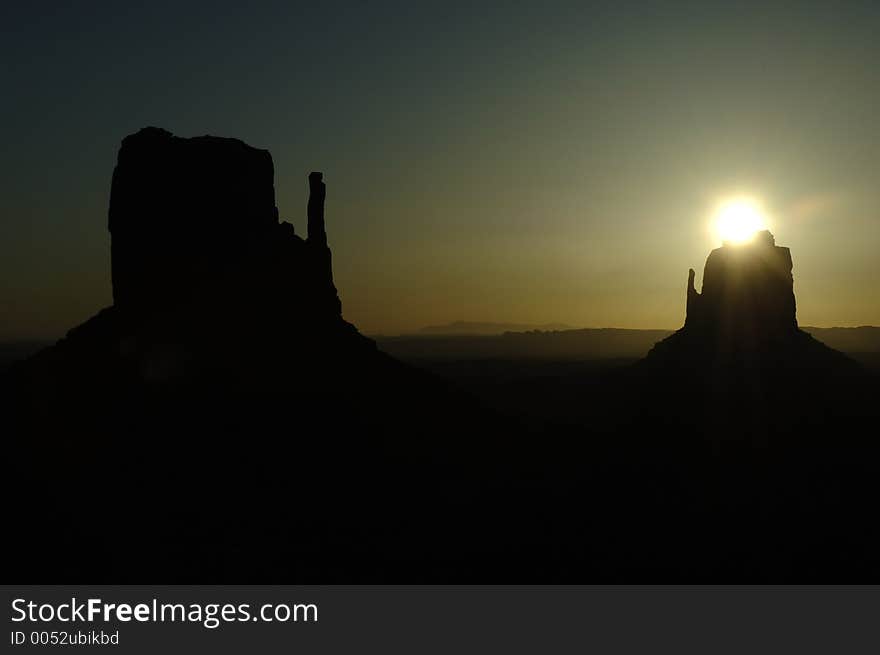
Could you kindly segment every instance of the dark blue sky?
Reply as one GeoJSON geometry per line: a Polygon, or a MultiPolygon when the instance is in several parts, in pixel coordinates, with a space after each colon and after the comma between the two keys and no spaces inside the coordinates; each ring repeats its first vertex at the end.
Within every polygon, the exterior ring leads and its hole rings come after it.
{"type": "Polygon", "coordinates": [[[710,227],[714,206],[733,193],[760,198],[779,244],[792,247],[801,324],[880,324],[879,130],[880,102],[880,11],[875,3],[465,3],[156,3],[84,2],[2,7],[3,135],[0,208],[0,337],[56,336],[110,302],[106,197],[120,139],[145,125],[159,125],[181,136],[212,134],[237,137],[274,153],[279,210],[303,231],[307,171],[324,170],[328,186],[328,230],[346,317],[368,332],[392,332],[455,319],[676,328],[683,318],[683,289],[688,266],[700,269],[709,249],[719,244],[710,227]]]}

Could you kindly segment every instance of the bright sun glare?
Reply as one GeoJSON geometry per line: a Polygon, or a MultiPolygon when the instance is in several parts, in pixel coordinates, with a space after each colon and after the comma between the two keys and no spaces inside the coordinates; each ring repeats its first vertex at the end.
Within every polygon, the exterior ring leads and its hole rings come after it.
{"type": "Polygon", "coordinates": [[[767,229],[765,217],[760,207],[756,202],[746,199],[735,199],[723,203],[718,210],[716,217],[716,230],[722,241],[735,244],[741,244],[750,241],[759,230],[767,229]]]}

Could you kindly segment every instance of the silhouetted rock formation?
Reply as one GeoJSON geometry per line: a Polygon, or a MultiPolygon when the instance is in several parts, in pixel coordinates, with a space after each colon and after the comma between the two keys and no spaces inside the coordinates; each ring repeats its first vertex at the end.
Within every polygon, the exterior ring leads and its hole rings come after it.
{"type": "Polygon", "coordinates": [[[797,327],[796,304],[793,290],[792,259],[789,249],[777,246],[770,231],[761,231],[751,242],[740,245],[726,244],[710,253],[704,269],[702,293],[697,292],[694,285],[695,271],[689,270],[686,299],[686,321],[682,329],[655,345],[644,362],[649,367],[660,368],[689,369],[708,374],[719,375],[750,370],[779,373],[795,368],[842,368],[852,370],[854,363],[843,355],[825,346],[797,327]]]}
{"type": "Polygon", "coordinates": [[[768,231],[760,231],[752,242],[738,246],[726,245],[711,252],[704,268],[702,295],[694,289],[694,270],[690,270],[688,279],[686,328],[715,332],[722,339],[764,338],[776,334],[783,334],[797,328],[795,300],[793,289],[792,261],[789,249],[776,246],[773,235],[768,231]]]}
{"type": "Polygon", "coordinates": [[[324,207],[326,192],[322,174],[318,172],[312,172],[309,176],[310,193],[307,210],[308,215],[307,234],[307,256],[314,268],[316,293],[320,297],[326,300],[337,313],[341,313],[341,305],[338,300],[337,291],[333,283],[332,266],[332,255],[327,243],[327,237],[324,219],[324,207]]]}
{"type": "Polygon", "coordinates": [[[123,140],[112,181],[108,224],[112,239],[111,252],[114,307],[128,318],[141,318],[194,301],[204,302],[213,296],[228,307],[236,298],[230,293],[262,294],[273,288],[292,296],[288,301],[308,304],[304,316],[319,308],[322,313],[339,314],[341,310],[334,286],[323,216],[324,190],[321,173],[310,174],[311,195],[308,207],[309,238],[306,242],[295,235],[292,224],[278,222],[278,211],[275,205],[273,161],[268,151],[254,148],[236,139],[213,137],[181,138],[159,128],[145,128],[123,140]]]}
{"type": "Polygon", "coordinates": [[[160,128],[145,128],[123,140],[112,179],[108,226],[112,236],[111,254],[114,303],[118,308],[148,310],[169,304],[222,272],[242,251],[243,242],[262,237],[274,227],[278,219],[274,195],[272,158],[267,151],[253,148],[238,140],[207,136],[189,139],[179,138],[160,128]]]}
{"type": "MultiPolygon", "coordinates": [[[[282,571],[281,579],[301,579],[297,562],[305,562],[311,580],[336,562],[377,557],[347,535],[371,525],[370,508],[391,506],[384,496],[405,487],[415,503],[423,466],[442,471],[469,430],[481,431],[482,412],[467,397],[430,375],[394,360],[342,318],[324,220],[325,186],[321,172],[309,174],[308,238],[299,237],[292,224],[277,220],[271,155],[234,139],[210,137],[183,139],[155,127],[124,138],[113,177],[109,216],[114,304],[68,332],[63,340],[12,366],[0,380],[9,459],[17,463],[14,486],[34,490],[33,503],[21,507],[21,526],[32,535],[24,551],[31,570],[90,571],[103,579],[114,576],[113,551],[126,552],[125,571],[148,570],[160,579],[201,578],[197,571],[282,571]],[[53,499],[70,486],[90,496],[100,489],[127,489],[107,502],[108,534],[81,529],[76,508],[62,508],[53,499]],[[49,554],[55,543],[48,525],[72,535],[76,552],[63,561],[49,554]],[[134,513],[127,505],[130,492],[152,500],[134,513]],[[217,493],[222,502],[180,502],[206,493],[217,493]],[[291,492],[306,489],[305,504],[291,492]],[[290,554],[296,540],[305,544],[290,554]]],[[[472,462],[458,456],[458,471],[472,462]]],[[[388,513],[386,527],[401,523],[388,513]]],[[[422,491],[433,494],[426,476],[422,491]]]]}
{"type": "Polygon", "coordinates": [[[687,290],[687,317],[684,327],[660,342],[633,368],[634,389],[630,392],[638,398],[638,414],[642,423],[668,434],[697,435],[706,442],[787,443],[822,431],[814,426],[825,425],[830,431],[846,423],[842,420],[847,393],[854,394],[864,386],[863,372],[857,363],[797,328],[791,256],[787,248],[776,247],[768,231],[749,244],[724,246],[712,251],[706,263],[702,293],[694,289],[694,270],[689,271],[687,290]]]}

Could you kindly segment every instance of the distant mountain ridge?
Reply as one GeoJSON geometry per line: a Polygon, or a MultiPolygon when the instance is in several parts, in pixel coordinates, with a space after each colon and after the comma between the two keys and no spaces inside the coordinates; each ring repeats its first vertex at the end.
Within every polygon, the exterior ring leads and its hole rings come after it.
{"type": "Polygon", "coordinates": [[[557,331],[577,329],[562,323],[551,323],[536,325],[530,324],[483,322],[455,321],[447,324],[428,326],[418,329],[415,334],[424,335],[456,335],[469,336],[502,334],[506,332],[524,332],[537,330],[544,331],[557,331]]]}
{"type": "MultiPolygon", "coordinates": [[[[412,332],[402,333],[396,336],[405,337],[424,334],[437,335],[463,335],[467,336],[486,335],[500,335],[508,332],[557,331],[589,331],[612,330],[630,332],[663,332],[671,334],[675,330],[663,328],[624,328],[611,326],[599,328],[595,327],[577,327],[562,323],[529,324],[525,323],[490,322],[466,321],[458,320],[443,324],[422,327],[412,332]]],[[[845,342],[855,349],[880,350],[880,326],[863,325],[851,327],[834,326],[828,327],[802,326],[801,329],[809,332],[818,339],[821,335],[838,342],[845,342]]]]}
{"type": "MultiPolygon", "coordinates": [[[[558,359],[634,359],[644,357],[654,344],[672,334],[671,329],[581,328],[537,331],[497,331],[493,333],[420,333],[393,337],[375,337],[380,349],[406,361],[430,359],[475,359],[498,358],[502,359],[533,358],[558,359]]],[[[861,362],[874,364],[877,358],[871,356],[880,353],[880,326],[822,328],[806,327],[801,329],[827,345],[850,355],[861,362]]],[[[481,325],[508,325],[486,323],[481,325]]]]}

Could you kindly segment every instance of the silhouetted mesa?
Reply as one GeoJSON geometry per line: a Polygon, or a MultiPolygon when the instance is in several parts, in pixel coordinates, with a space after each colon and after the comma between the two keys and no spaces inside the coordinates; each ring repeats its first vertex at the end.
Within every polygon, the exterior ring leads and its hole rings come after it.
{"type": "Polygon", "coordinates": [[[114,303],[69,331],[64,339],[1,372],[0,414],[8,460],[17,462],[9,488],[30,490],[13,520],[26,536],[16,543],[16,567],[41,575],[53,570],[77,577],[86,570],[102,579],[117,575],[114,552],[124,553],[123,576],[146,571],[161,579],[214,579],[229,572],[239,581],[258,570],[265,580],[316,578],[339,562],[360,571],[413,566],[405,557],[397,564],[402,516],[435,516],[423,500],[434,491],[426,470],[452,476],[480,461],[460,448],[478,434],[486,445],[484,462],[498,450],[487,430],[492,416],[445,382],[394,360],[343,318],[333,276],[324,215],[326,188],[320,171],[309,174],[308,236],[302,239],[291,224],[278,222],[270,154],[233,139],[206,136],[184,140],[155,127],[124,138],[113,178],[109,215],[114,303]],[[60,501],[70,488],[90,498],[107,489],[123,490],[102,504],[107,530],[94,530],[82,521],[82,507],[60,501]],[[68,535],[72,550],[60,559],[52,530],[68,535]],[[351,536],[371,533],[389,544],[379,550],[351,536]],[[404,509],[394,509],[401,489],[407,490],[404,509]],[[300,492],[315,497],[304,503],[293,499],[300,492]],[[425,479],[421,497],[414,490],[417,479],[425,479]],[[151,499],[134,509],[131,497],[151,499]]]}
{"type": "Polygon", "coordinates": [[[208,136],[189,139],[178,138],[163,129],[145,128],[123,140],[112,179],[108,226],[112,236],[111,248],[113,295],[115,305],[120,308],[165,304],[185,293],[196,280],[214,275],[241,251],[241,241],[258,237],[272,229],[278,221],[273,182],[273,163],[268,151],[253,148],[238,140],[208,136]]]}
{"type": "Polygon", "coordinates": [[[111,235],[112,278],[114,306],[128,317],[140,317],[190,301],[195,296],[204,303],[213,294],[228,298],[235,289],[264,292],[268,288],[282,284],[295,294],[308,283],[310,300],[339,315],[341,310],[333,281],[323,213],[325,191],[321,173],[310,174],[311,195],[308,206],[309,241],[305,242],[295,235],[292,224],[279,224],[275,202],[273,161],[268,151],[251,147],[237,139],[208,136],[182,139],[161,128],[149,127],[123,139],[112,181],[108,224],[111,235]],[[247,290],[249,278],[256,288],[247,290]],[[288,274],[284,281],[272,277],[288,274]]]}
{"type": "MultiPolygon", "coordinates": [[[[269,153],[234,139],[209,136],[182,139],[161,128],[149,127],[123,139],[113,176],[109,210],[114,304],[68,332],[65,339],[34,357],[47,367],[34,376],[41,379],[106,375],[109,381],[122,370],[133,380],[155,384],[217,376],[220,370],[251,387],[284,384],[309,386],[319,374],[330,380],[337,369],[369,371],[388,362],[375,360],[376,346],[342,318],[341,304],[334,284],[324,216],[325,186],[321,172],[309,174],[308,239],[298,237],[292,224],[280,221],[275,203],[273,162],[269,153]]],[[[23,371],[38,369],[33,360],[23,371]]]]}
{"type": "Polygon", "coordinates": [[[768,231],[760,231],[751,243],[740,245],[726,245],[711,251],[704,269],[702,294],[697,293],[694,287],[694,270],[690,269],[688,280],[686,329],[712,330],[730,338],[751,337],[756,338],[797,329],[795,297],[793,292],[792,259],[788,248],[776,246],[773,235],[768,231]]]}
{"type": "Polygon", "coordinates": [[[649,366],[693,369],[697,372],[721,375],[745,369],[800,368],[820,369],[826,366],[849,368],[855,364],[840,353],[829,348],[798,328],[793,288],[792,259],[789,249],[775,245],[775,239],[769,231],[760,231],[750,243],[738,245],[726,244],[712,251],[705,264],[701,294],[694,287],[695,271],[689,270],[686,300],[686,321],[682,329],[655,345],[646,360],[649,366]]]}

